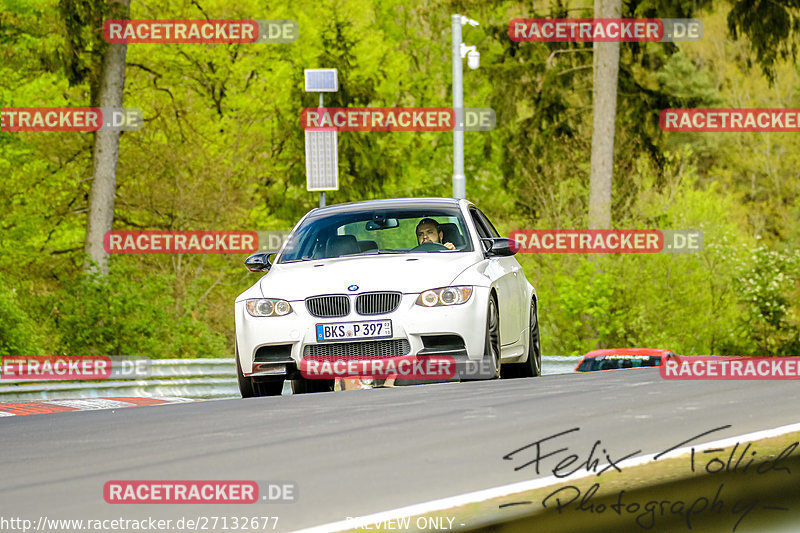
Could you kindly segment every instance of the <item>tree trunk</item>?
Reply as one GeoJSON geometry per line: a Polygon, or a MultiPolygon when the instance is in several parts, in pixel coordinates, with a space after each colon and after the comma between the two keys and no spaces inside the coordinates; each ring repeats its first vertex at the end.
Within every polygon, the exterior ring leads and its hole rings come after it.
{"type": "MultiPolygon", "coordinates": [[[[611,209],[615,123],[620,43],[616,42],[601,43],[594,41],[593,76],[593,128],[590,179],[590,188],[588,229],[609,229],[611,225],[611,209]]],[[[595,0],[594,18],[619,18],[621,14],[621,0],[595,0]]]]}
{"type": "MultiPolygon", "coordinates": [[[[104,234],[112,229],[115,202],[116,176],[120,131],[100,130],[95,133],[95,140],[93,150],[93,179],[90,192],[85,245],[85,251],[88,256],[83,269],[92,272],[99,271],[104,276],[108,274],[108,256],[103,247],[104,234]]],[[[97,106],[104,109],[122,107],[125,78],[125,66],[127,46],[124,42],[109,44],[103,58],[100,76],[100,87],[97,106]]],[[[115,18],[128,18],[130,0],[111,0],[118,5],[112,11],[115,18]]]]}

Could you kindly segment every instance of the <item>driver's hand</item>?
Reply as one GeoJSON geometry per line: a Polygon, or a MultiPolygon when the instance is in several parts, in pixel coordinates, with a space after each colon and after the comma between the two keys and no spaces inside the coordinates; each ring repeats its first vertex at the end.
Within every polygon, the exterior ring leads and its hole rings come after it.
{"type": "Polygon", "coordinates": [[[445,247],[451,250],[455,250],[455,247],[453,243],[448,242],[444,244],[445,247]]]}

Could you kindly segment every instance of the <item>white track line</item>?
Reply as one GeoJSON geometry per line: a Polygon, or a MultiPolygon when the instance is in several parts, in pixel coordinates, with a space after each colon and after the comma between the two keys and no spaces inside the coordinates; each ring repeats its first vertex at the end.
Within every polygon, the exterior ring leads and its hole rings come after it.
{"type": "MultiPolygon", "coordinates": [[[[296,531],[295,533],[323,533],[356,529],[380,522],[421,515],[518,493],[524,492],[595,475],[594,471],[559,478],[552,476],[519,482],[408,506],[341,521],[333,522],[296,531]]],[[[800,431],[800,422],[775,428],[722,439],[716,441],[677,448],[667,453],[660,452],[631,458],[617,464],[621,468],[641,465],[653,461],[656,455],[661,455],[665,458],[690,453],[692,448],[696,450],[725,447],[743,442],[761,440],[800,431]]]]}

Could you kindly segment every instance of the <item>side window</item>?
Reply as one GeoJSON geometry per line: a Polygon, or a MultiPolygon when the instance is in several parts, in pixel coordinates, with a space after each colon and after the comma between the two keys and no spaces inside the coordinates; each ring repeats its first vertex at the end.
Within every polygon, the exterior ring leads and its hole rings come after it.
{"type": "Polygon", "coordinates": [[[473,221],[475,225],[480,238],[489,238],[491,235],[477,209],[471,207],[470,212],[473,221]]]}
{"type": "Polygon", "coordinates": [[[488,232],[490,237],[499,238],[500,236],[496,229],[486,216],[478,209],[475,209],[476,212],[479,218],[483,221],[485,228],[488,232]]]}

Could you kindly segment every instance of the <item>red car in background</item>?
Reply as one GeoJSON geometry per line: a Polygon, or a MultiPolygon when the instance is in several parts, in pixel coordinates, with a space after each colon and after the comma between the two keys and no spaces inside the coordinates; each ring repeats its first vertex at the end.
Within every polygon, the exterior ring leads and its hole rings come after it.
{"type": "Polygon", "coordinates": [[[669,350],[658,349],[632,348],[630,349],[605,349],[592,351],[583,356],[574,371],[581,372],[647,367],[660,367],[668,357],[678,357],[675,353],[669,350]]]}

